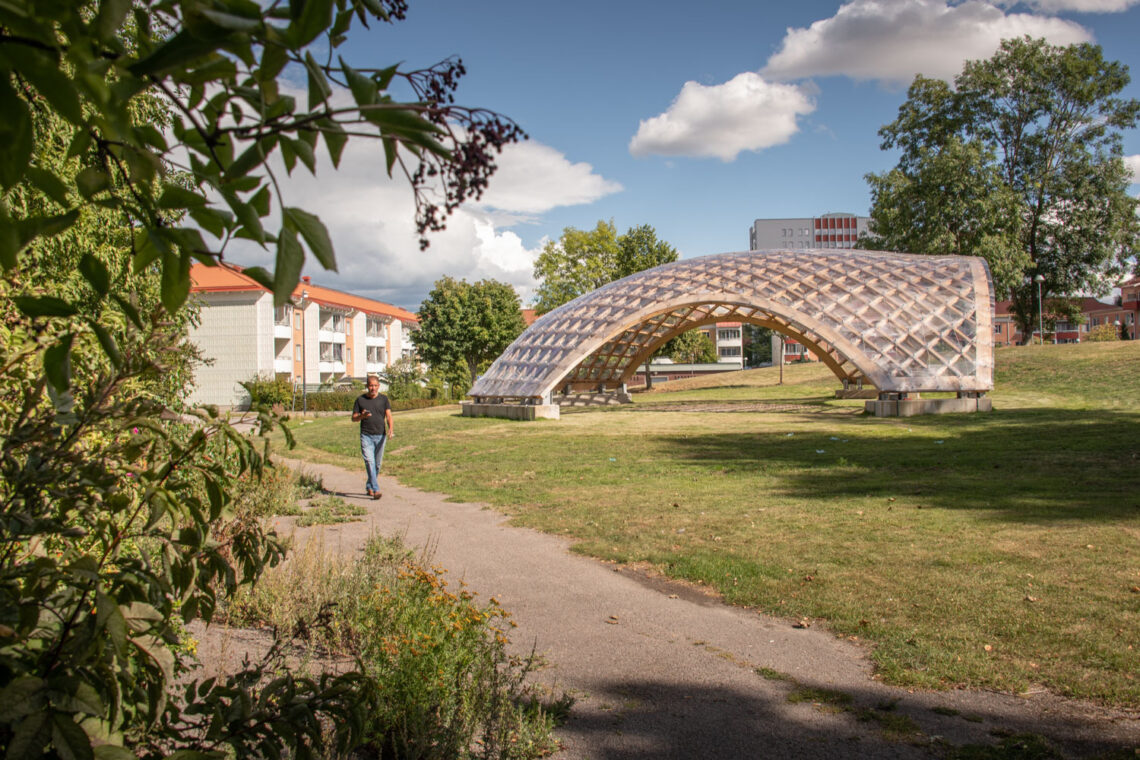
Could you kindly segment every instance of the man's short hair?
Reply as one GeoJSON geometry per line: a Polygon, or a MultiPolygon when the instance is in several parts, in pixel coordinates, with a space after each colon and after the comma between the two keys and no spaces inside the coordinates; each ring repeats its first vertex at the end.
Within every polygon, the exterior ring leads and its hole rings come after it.
{"type": "Polygon", "coordinates": [[[370,374],[366,376],[366,384],[374,380],[380,385],[380,378],[375,374],[370,374]]]}

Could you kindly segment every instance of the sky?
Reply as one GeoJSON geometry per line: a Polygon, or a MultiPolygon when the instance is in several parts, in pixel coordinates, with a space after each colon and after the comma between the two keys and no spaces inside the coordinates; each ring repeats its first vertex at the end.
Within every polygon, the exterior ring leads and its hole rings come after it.
{"type": "MultiPolygon", "coordinates": [[[[338,272],[328,272],[309,259],[304,273],[320,284],[417,310],[437,279],[446,275],[471,281],[490,278],[513,284],[525,305],[534,294],[534,258],[568,226],[592,229],[599,220],[612,220],[619,231],[648,223],[685,258],[748,249],[748,230],[756,218],[809,217],[833,211],[867,215],[871,201],[865,174],[890,170],[896,157],[879,149],[878,129],[894,119],[915,74],[953,79],[965,60],[990,57],[1002,39],[1028,34],[1058,44],[1096,42],[1107,58],[1128,64],[1134,80],[1123,94],[1140,99],[1140,0],[1035,0],[1028,2],[917,0],[758,2],[639,0],[555,2],[547,0],[411,0],[406,21],[355,28],[337,52],[356,68],[424,67],[450,56],[460,56],[468,72],[458,88],[457,103],[488,108],[515,119],[530,139],[504,150],[485,197],[458,210],[423,252],[416,243],[411,192],[404,180],[387,178],[378,142],[351,141],[338,171],[323,162],[314,178],[301,167],[282,184],[287,203],[316,212],[327,225],[336,249],[338,272]]],[[[226,252],[228,261],[246,265],[272,265],[272,254],[249,247],[226,252]]],[[[1123,135],[1125,158],[1140,181],[1140,129],[1123,135]]]]}

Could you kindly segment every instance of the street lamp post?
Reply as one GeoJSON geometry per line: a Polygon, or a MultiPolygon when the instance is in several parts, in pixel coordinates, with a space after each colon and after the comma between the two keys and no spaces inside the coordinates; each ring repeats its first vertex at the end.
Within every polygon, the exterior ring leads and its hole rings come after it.
{"type": "Polygon", "coordinates": [[[309,294],[307,290],[303,290],[301,296],[302,320],[302,386],[303,414],[307,414],[307,342],[305,328],[305,322],[304,307],[309,294]]]}
{"type": "Polygon", "coordinates": [[[1042,284],[1045,278],[1042,274],[1038,274],[1034,277],[1034,281],[1037,283],[1038,295],[1039,329],[1042,345],[1044,345],[1043,314],[1042,297],[1042,284]]]}
{"type": "Polygon", "coordinates": [[[1116,319],[1114,325],[1115,323],[1115,337],[1120,340],[1121,332],[1121,323],[1119,319],[1116,319]]]}

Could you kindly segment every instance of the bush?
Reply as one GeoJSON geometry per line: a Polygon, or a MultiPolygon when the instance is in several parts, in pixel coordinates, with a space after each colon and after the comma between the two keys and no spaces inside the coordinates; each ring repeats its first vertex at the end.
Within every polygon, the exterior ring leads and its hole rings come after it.
{"type": "Polygon", "coordinates": [[[239,384],[250,393],[250,405],[252,409],[260,405],[289,407],[293,400],[293,387],[291,382],[283,378],[264,376],[256,376],[239,384]]]}
{"type": "Polygon", "coordinates": [[[507,652],[510,615],[493,599],[482,606],[468,590],[450,590],[443,569],[428,567],[394,539],[373,538],[360,559],[353,562],[329,557],[314,540],[283,566],[266,574],[258,585],[240,595],[227,610],[231,623],[270,625],[288,631],[294,620],[326,615],[329,624],[313,633],[313,644],[332,655],[352,654],[359,658],[370,689],[369,721],[364,736],[377,756],[439,760],[458,758],[531,758],[549,755],[557,746],[552,734],[556,714],[570,706],[566,697],[546,707],[524,680],[535,664],[533,657],[511,657],[507,652]]]}
{"type": "Polygon", "coordinates": [[[1116,341],[1120,339],[1117,327],[1111,324],[1103,324],[1091,328],[1086,336],[1085,340],[1092,342],[1101,342],[1116,341]]]}

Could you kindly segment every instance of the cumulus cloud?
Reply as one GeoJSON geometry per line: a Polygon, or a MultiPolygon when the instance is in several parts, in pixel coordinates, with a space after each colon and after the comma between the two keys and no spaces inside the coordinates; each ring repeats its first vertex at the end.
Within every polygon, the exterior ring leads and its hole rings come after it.
{"type": "MultiPolygon", "coordinates": [[[[834,16],[815,22],[806,28],[789,28],[778,50],[759,73],[772,80],[790,80],[816,76],[842,75],[859,80],[880,80],[894,84],[906,84],[918,73],[950,80],[960,71],[965,60],[990,58],[1002,39],[1027,35],[1061,45],[1090,41],[1092,36],[1083,26],[1067,20],[1028,14],[1007,14],[990,3],[973,0],[951,5],[943,0],[856,0],[841,6],[834,16]]],[[[1073,4],[1080,0],[1039,0],[1073,4]]],[[[1084,0],[1089,3],[1125,0],[1084,0]]]]}
{"type": "Polygon", "coordinates": [[[1125,156],[1124,160],[1126,167],[1132,172],[1132,184],[1140,184],[1140,154],[1135,154],[1133,155],[1125,156]]]}
{"type": "Polygon", "coordinates": [[[693,81],[686,82],[668,110],[659,115],[640,122],[639,128],[629,145],[630,153],[639,157],[651,154],[700,157],[715,157],[727,162],[734,160],[741,151],[756,151],[787,142],[798,130],[797,117],[814,112],[815,105],[807,90],[800,86],[770,82],[754,72],[745,72],[720,85],[706,86],[693,81]]]}
{"type": "MultiPolygon", "coordinates": [[[[1123,12],[1138,4],[1140,0],[1024,0],[1024,5],[1040,12],[1050,13],[1071,12],[1096,13],[1114,13],[1123,12]]],[[[1017,2],[1002,2],[998,5],[1008,6],[1017,4],[1017,2]]]]}
{"type": "MultiPolygon", "coordinates": [[[[506,176],[493,175],[489,191],[479,205],[463,205],[447,221],[447,230],[430,235],[431,247],[420,252],[414,221],[414,201],[409,185],[401,176],[388,179],[379,145],[363,139],[349,142],[338,170],[334,170],[322,154],[316,178],[300,167],[289,177],[278,167],[286,204],[300,206],[318,215],[328,228],[336,251],[339,272],[325,272],[314,259],[307,259],[305,271],[317,283],[416,310],[436,280],[445,275],[472,281],[491,278],[512,284],[526,303],[532,296],[536,284],[532,275],[533,262],[546,240],[528,249],[518,234],[501,226],[504,215],[538,213],[560,206],[591,201],[621,187],[594,173],[588,165],[572,163],[554,149],[537,143],[532,150],[504,152],[500,164],[506,176]]],[[[238,246],[227,252],[227,259],[239,264],[272,266],[274,254],[241,240],[238,246]]]]}
{"type": "Polygon", "coordinates": [[[481,208],[494,209],[507,213],[534,214],[548,211],[555,207],[590,203],[602,197],[623,190],[622,185],[594,173],[592,165],[585,163],[572,163],[564,154],[544,144],[529,141],[507,146],[497,161],[497,169],[492,178],[490,186],[476,205],[481,208]]]}

